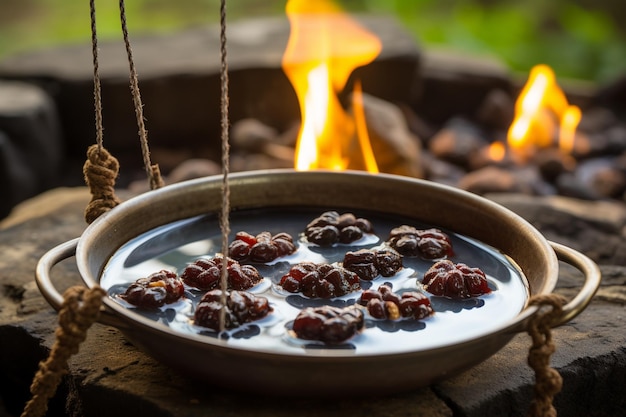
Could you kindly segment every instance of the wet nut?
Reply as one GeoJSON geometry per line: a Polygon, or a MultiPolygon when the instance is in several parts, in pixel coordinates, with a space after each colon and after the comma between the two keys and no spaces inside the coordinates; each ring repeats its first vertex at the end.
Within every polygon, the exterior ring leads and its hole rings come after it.
{"type": "Polygon", "coordinates": [[[323,213],[318,217],[314,219],[306,226],[305,235],[308,241],[323,246],[330,246],[336,243],[350,243],[358,240],[362,238],[364,233],[373,233],[373,226],[369,220],[362,218],[357,218],[354,214],[350,213],[339,214],[337,211],[328,211],[323,213]]]}
{"type": "Polygon", "coordinates": [[[328,264],[317,264],[310,262],[302,262],[292,267],[288,273],[281,277],[279,285],[286,291],[294,293],[300,292],[307,297],[316,298],[331,298],[341,296],[361,289],[358,275],[342,267],[328,264]]]}
{"type": "Polygon", "coordinates": [[[295,252],[296,248],[293,242],[293,238],[288,233],[279,233],[273,236],[267,231],[261,232],[255,236],[243,231],[236,233],[234,241],[229,245],[229,255],[234,259],[238,261],[248,261],[262,263],[270,262],[280,257],[286,256],[295,252]]]}
{"type": "Polygon", "coordinates": [[[397,304],[392,301],[384,301],[385,311],[388,319],[392,320],[396,320],[400,318],[401,317],[399,309],[397,304]]]}
{"type": "Polygon", "coordinates": [[[154,309],[174,302],[180,299],[184,294],[184,285],[180,278],[174,273],[170,271],[162,270],[152,274],[145,278],[140,278],[128,287],[125,293],[119,296],[129,303],[141,308],[148,309],[154,309]]]}
{"type": "Polygon", "coordinates": [[[342,343],[355,335],[363,329],[364,325],[364,317],[362,311],[353,305],[345,308],[340,308],[326,305],[326,306],[311,308],[305,308],[298,314],[293,323],[293,331],[298,338],[308,340],[315,340],[331,344],[342,343]]]}
{"type": "MultiPolygon", "coordinates": [[[[206,291],[220,287],[223,256],[218,254],[214,258],[210,259],[201,258],[191,264],[187,265],[180,276],[184,283],[195,288],[206,291]]],[[[228,289],[241,290],[245,290],[250,288],[257,284],[263,279],[257,269],[250,265],[241,265],[233,259],[229,258],[227,267],[228,275],[228,289]]]]}
{"type": "Polygon", "coordinates": [[[420,230],[408,225],[404,225],[397,228],[392,229],[386,243],[404,256],[416,257],[418,256],[427,259],[436,259],[443,258],[452,254],[452,245],[448,236],[440,230],[435,228],[420,230]]]}
{"type": "Polygon", "coordinates": [[[462,299],[479,296],[491,292],[484,272],[478,268],[472,268],[462,263],[455,264],[449,260],[442,260],[434,264],[424,275],[422,283],[427,291],[435,295],[458,299],[462,299]]]}
{"type": "Polygon", "coordinates": [[[396,274],[403,267],[402,262],[402,256],[395,250],[391,248],[383,248],[381,249],[363,249],[352,252],[347,252],[344,257],[343,264],[344,268],[355,273],[363,280],[372,280],[379,275],[386,277],[390,277],[396,274]]]}
{"type": "Polygon", "coordinates": [[[387,285],[382,285],[376,290],[368,290],[364,291],[358,301],[359,304],[365,306],[372,317],[379,319],[397,320],[401,318],[407,318],[419,320],[435,314],[429,299],[424,294],[414,291],[403,292],[400,296],[393,292],[391,287],[387,285]]]}
{"type": "MultiPolygon", "coordinates": [[[[254,295],[248,292],[235,290],[227,293],[226,297],[225,318],[224,325],[226,329],[232,329],[267,316],[272,310],[267,298],[254,295]]],[[[194,313],[194,324],[215,330],[219,330],[220,320],[220,313],[223,307],[221,300],[222,291],[218,289],[208,292],[203,296],[194,313]]]]}

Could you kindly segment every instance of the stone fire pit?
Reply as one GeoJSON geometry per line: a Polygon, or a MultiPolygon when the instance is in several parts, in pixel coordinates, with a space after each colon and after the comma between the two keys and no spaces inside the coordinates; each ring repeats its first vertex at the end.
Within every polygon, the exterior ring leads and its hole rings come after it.
{"type": "MultiPolygon", "coordinates": [[[[51,247],[80,235],[84,229],[83,211],[90,197],[80,181],[85,149],[94,141],[90,46],[83,46],[34,53],[0,62],[0,92],[9,85],[12,91],[35,92],[16,118],[6,117],[8,107],[0,107],[0,130],[8,139],[0,145],[15,143],[15,119],[46,123],[43,131],[54,132],[52,139],[36,129],[28,137],[37,142],[55,141],[65,152],[47,156],[53,173],[29,173],[28,192],[14,186],[11,206],[24,199],[0,225],[0,359],[0,417],[19,415],[29,395],[28,389],[39,360],[45,358],[53,342],[57,316],[41,296],[32,278],[36,262],[51,247]]],[[[532,399],[533,372],[525,362],[531,338],[519,334],[504,349],[475,368],[437,385],[387,397],[321,402],[313,398],[305,400],[244,399],[235,391],[211,391],[169,370],[131,345],[117,330],[96,323],[78,354],[71,359],[68,373],[50,406],[49,416],[252,416],[447,416],[524,416],[532,399]]],[[[626,211],[623,200],[507,193],[484,189],[484,195],[523,216],[551,240],[583,252],[600,265],[604,280],[593,302],[579,317],[554,331],[557,348],[551,362],[564,378],[563,391],[554,399],[559,416],[623,416],[626,411],[626,211]]],[[[219,161],[217,31],[204,29],[166,37],[138,38],[134,44],[154,161],[160,164],[171,181],[218,172],[219,167],[204,158],[219,161]]],[[[427,135],[433,125],[445,125],[452,115],[477,119],[476,110],[488,103],[500,103],[490,93],[511,97],[518,86],[498,63],[422,52],[392,20],[366,17],[363,21],[382,37],[385,46],[381,56],[372,66],[358,70],[368,95],[392,104],[404,115],[418,114],[425,119],[408,117],[403,139],[427,135]],[[391,81],[385,76],[392,67],[396,76],[391,81]],[[425,103],[423,97],[440,97],[425,103]]],[[[233,25],[230,34],[232,79],[233,139],[244,141],[234,145],[233,166],[240,170],[291,165],[289,150],[294,137],[291,129],[298,116],[296,99],[278,65],[288,31],[284,22],[256,20],[245,24],[264,41],[250,46],[242,26],[233,25]],[[249,142],[260,137],[276,137],[271,146],[261,140],[253,152],[249,142]]],[[[145,190],[122,44],[103,44],[102,49],[104,93],[105,145],[121,160],[122,170],[117,192],[123,199],[145,190]]],[[[581,283],[578,272],[563,265],[557,292],[571,298],[581,283]]],[[[67,288],[81,280],[70,259],[54,269],[55,279],[67,288]]],[[[585,104],[600,98],[582,88],[568,91],[575,102],[585,104]]],[[[436,172],[433,166],[423,165],[419,175],[436,172]]],[[[20,155],[27,159],[36,151],[19,148],[20,155]]],[[[490,117],[491,123],[501,123],[509,116],[490,117]]],[[[611,94],[604,95],[604,103],[611,103],[611,94]]],[[[417,152],[430,151],[422,143],[417,152]]]]}

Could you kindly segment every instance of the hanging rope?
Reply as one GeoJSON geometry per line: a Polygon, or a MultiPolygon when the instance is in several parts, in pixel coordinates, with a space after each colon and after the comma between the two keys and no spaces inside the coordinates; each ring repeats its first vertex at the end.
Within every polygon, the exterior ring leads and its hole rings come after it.
{"type": "Polygon", "coordinates": [[[142,101],[138,84],[138,78],[135,66],[128,32],[124,0],[119,0],[120,17],[124,41],[127,53],[130,70],[130,83],[133,100],[138,128],[144,165],[149,181],[151,191],[152,190],[162,187],[164,184],[158,164],[152,164],[150,160],[150,154],[147,136],[147,131],[145,126],[142,101]]]}
{"type": "Polygon", "coordinates": [[[33,380],[30,389],[32,395],[21,416],[26,417],[41,417],[46,413],[49,399],[54,395],[63,376],[67,371],[68,359],[79,350],[79,346],[86,338],[87,331],[99,316],[102,299],[107,293],[100,287],[90,289],[80,286],[69,288],[63,295],[64,300],[59,313],[59,326],[55,332],[56,340],[47,359],[39,363],[39,368],[33,380]]]}
{"type": "Polygon", "coordinates": [[[226,301],[226,296],[228,273],[227,269],[228,247],[228,242],[230,231],[229,215],[230,207],[230,191],[228,178],[229,172],[229,153],[230,149],[229,142],[229,85],[226,41],[226,0],[221,0],[220,11],[220,45],[221,65],[220,69],[221,91],[221,135],[222,157],[222,170],[223,174],[222,185],[222,207],[220,220],[220,224],[222,235],[222,247],[223,261],[221,275],[221,302],[222,308],[220,311],[220,331],[223,331],[225,327],[226,301]]]}
{"type": "Polygon", "coordinates": [[[550,359],[556,348],[552,338],[551,327],[556,318],[560,317],[562,313],[562,307],[566,301],[563,297],[557,294],[532,296],[528,304],[539,306],[540,310],[528,321],[528,332],[532,339],[532,345],[529,351],[528,363],[535,373],[534,397],[528,415],[530,417],[557,417],[557,412],[553,405],[553,398],[562,389],[562,378],[558,372],[550,366],[550,359]]]}
{"type": "Polygon", "coordinates": [[[85,181],[91,192],[92,198],[85,211],[85,220],[90,224],[99,216],[118,205],[120,201],[114,193],[115,181],[118,175],[119,163],[103,146],[103,132],[101,86],[99,73],[98,52],[98,44],[96,28],[96,12],[94,0],[90,0],[90,15],[91,23],[93,64],[96,135],[97,145],[92,145],[87,152],[87,159],[83,167],[83,173],[85,181]]]}

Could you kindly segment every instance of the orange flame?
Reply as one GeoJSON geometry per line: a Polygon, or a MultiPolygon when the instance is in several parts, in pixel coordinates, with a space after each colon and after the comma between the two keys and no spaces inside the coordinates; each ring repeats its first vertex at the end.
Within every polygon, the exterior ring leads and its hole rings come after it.
{"type": "Polygon", "coordinates": [[[522,90],[516,103],[514,120],[509,129],[507,137],[508,146],[515,152],[524,153],[536,147],[546,147],[551,145],[555,137],[555,131],[559,129],[559,145],[564,152],[569,152],[573,148],[574,134],[580,120],[580,109],[574,105],[569,105],[564,93],[556,82],[555,75],[551,68],[545,65],[537,65],[531,70],[528,81],[522,90]]]}
{"type": "MultiPolygon", "coordinates": [[[[342,91],[354,69],[367,64],[374,60],[382,48],[380,40],[357,24],[330,0],[288,0],[286,10],[291,26],[291,32],[282,62],[282,66],[297,95],[301,111],[302,122],[296,148],[295,169],[300,170],[317,169],[321,168],[339,170],[348,169],[353,163],[350,157],[353,140],[357,131],[362,134],[367,131],[363,124],[359,127],[354,120],[343,108],[336,94],[342,91]]],[[[358,147],[364,152],[362,158],[368,170],[374,166],[365,154],[370,152],[373,159],[369,142],[363,147],[360,135],[358,147]]],[[[355,118],[364,118],[362,109],[354,108],[355,118]]],[[[353,97],[354,103],[358,104],[358,97],[353,97]]]]}

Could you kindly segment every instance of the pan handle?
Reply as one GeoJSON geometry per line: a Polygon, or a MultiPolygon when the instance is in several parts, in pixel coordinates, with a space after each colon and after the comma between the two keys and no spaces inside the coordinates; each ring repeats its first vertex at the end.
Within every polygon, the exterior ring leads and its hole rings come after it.
{"type": "MultiPolygon", "coordinates": [[[[38,287],[41,293],[46,300],[56,311],[60,311],[63,301],[63,297],[55,287],[50,277],[50,273],[53,267],[62,261],[71,257],[75,256],[78,242],[80,238],[76,238],[59,245],[50,250],[41,257],[36,267],[35,274],[35,279],[38,287]]],[[[121,330],[129,327],[112,313],[104,307],[101,312],[98,322],[102,324],[113,326],[121,330]]]]}
{"type": "Polygon", "coordinates": [[[571,248],[555,242],[549,242],[556,254],[558,259],[576,268],[583,273],[585,280],[584,285],[576,296],[568,303],[563,308],[562,314],[551,326],[556,327],[568,322],[574,318],[584,310],[590,302],[599,287],[601,279],[601,273],[599,267],[590,259],[585,255],[571,248]]]}

